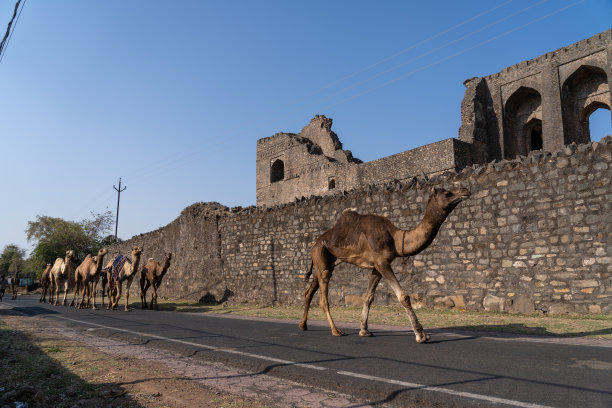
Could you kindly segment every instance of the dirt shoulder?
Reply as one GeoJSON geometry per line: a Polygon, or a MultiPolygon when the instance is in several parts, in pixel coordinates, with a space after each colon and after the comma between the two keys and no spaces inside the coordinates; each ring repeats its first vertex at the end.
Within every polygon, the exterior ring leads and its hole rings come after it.
{"type": "Polygon", "coordinates": [[[211,407],[245,408],[284,407],[342,407],[358,405],[364,407],[368,405],[349,396],[311,387],[259,373],[252,373],[215,363],[173,354],[140,344],[133,344],[97,336],[94,331],[69,327],[54,319],[37,316],[32,317],[20,315],[3,306],[0,310],[0,387],[0,407],[15,406],[14,402],[27,402],[30,407],[211,407]]]}

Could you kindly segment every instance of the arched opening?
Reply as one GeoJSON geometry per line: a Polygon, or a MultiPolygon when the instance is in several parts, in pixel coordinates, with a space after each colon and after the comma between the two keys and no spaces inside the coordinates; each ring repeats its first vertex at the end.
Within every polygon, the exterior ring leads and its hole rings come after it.
{"type": "Polygon", "coordinates": [[[270,182],[272,183],[280,181],[284,179],[284,164],[282,160],[278,159],[277,159],[272,163],[271,167],[270,176],[270,182]]]}
{"type": "Polygon", "coordinates": [[[564,83],[562,89],[562,104],[565,144],[576,143],[587,143],[592,141],[589,120],[592,113],[601,108],[609,110],[610,97],[607,76],[604,70],[596,66],[583,65],[576,70],[564,83]]]}
{"type": "Polygon", "coordinates": [[[534,89],[525,87],[521,87],[506,101],[504,112],[504,133],[503,156],[507,159],[512,159],[520,155],[527,155],[529,151],[541,149],[543,144],[542,131],[542,115],[541,96],[539,92],[534,89]]]}
{"type": "Polygon", "coordinates": [[[588,133],[591,141],[598,141],[605,136],[612,135],[612,113],[608,107],[602,104],[596,104],[595,106],[587,107],[583,113],[581,120],[583,131],[588,133]]]}
{"type": "Polygon", "coordinates": [[[542,121],[534,118],[530,121],[524,126],[524,137],[525,139],[524,144],[527,148],[528,151],[539,150],[543,149],[542,128],[542,121]]]}
{"type": "Polygon", "coordinates": [[[328,183],[328,189],[331,190],[336,188],[336,182],[334,178],[329,178],[328,183]]]}

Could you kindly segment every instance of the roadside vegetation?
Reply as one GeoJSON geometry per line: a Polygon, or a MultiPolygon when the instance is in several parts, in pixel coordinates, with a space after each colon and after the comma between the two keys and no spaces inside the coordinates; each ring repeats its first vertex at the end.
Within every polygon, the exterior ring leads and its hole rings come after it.
{"type": "MultiPolygon", "coordinates": [[[[606,339],[612,340],[612,315],[572,315],[552,316],[539,314],[523,315],[494,312],[478,312],[426,309],[418,309],[416,312],[419,320],[426,329],[439,329],[513,333],[534,335],[580,337],[606,339]]],[[[302,318],[303,306],[262,306],[247,304],[207,304],[185,301],[166,301],[160,301],[160,309],[188,312],[208,313],[296,320],[296,324],[302,318]]],[[[409,322],[405,311],[399,306],[373,306],[370,312],[369,324],[379,324],[399,326],[409,329],[409,322]]],[[[332,315],[336,322],[352,322],[356,323],[360,322],[361,307],[353,306],[349,307],[332,307],[332,315]]],[[[309,321],[323,320],[327,325],[325,315],[314,301],[309,312],[309,321]]]]}

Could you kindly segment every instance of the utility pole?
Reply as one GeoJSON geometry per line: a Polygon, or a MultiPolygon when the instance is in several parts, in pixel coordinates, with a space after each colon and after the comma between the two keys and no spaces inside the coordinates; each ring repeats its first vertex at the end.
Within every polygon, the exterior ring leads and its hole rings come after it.
{"type": "Polygon", "coordinates": [[[119,188],[117,188],[114,184],[113,187],[118,193],[117,207],[116,218],[115,237],[115,244],[117,241],[117,235],[118,225],[119,211],[120,195],[122,191],[126,189],[125,185],[122,190],[121,185],[121,177],[119,180],[119,188]]]}

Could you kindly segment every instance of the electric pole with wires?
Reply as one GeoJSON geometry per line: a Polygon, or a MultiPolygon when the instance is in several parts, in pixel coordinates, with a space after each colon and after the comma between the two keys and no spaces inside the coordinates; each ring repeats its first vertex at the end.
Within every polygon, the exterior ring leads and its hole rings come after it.
{"type": "Polygon", "coordinates": [[[114,238],[115,244],[117,241],[118,221],[119,216],[119,212],[120,196],[121,192],[125,190],[126,189],[125,185],[122,190],[121,185],[121,177],[119,180],[119,185],[118,189],[114,184],[113,187],[118,193],[117,207],[116,216],[115,236],[114,238]]]}

